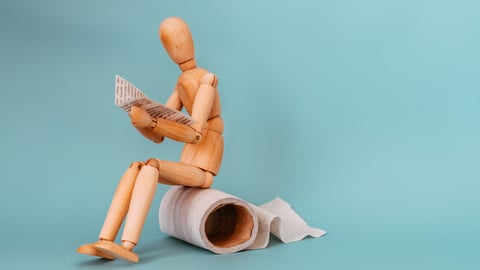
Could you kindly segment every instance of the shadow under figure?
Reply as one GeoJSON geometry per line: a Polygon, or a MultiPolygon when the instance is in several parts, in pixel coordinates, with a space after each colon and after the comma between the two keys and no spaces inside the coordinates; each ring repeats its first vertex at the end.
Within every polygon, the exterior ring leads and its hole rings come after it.
{"type": "Polygon", "coordinates": [[[134,127],[146,138],[156,143],[161,143],[165,137],[185,143],[179,162],[168,161],[152,158],[144,162],[133,162],[123,175],[118,185],[97,242],[80,246],[76,251],[80,253],[110,259],[120,258],[132,262],[138,262],[138,255],[132,251],[137,244],[149,209],[155,193],[157,182],[169,185],[178,185],[207,188],[211,186],[214,177],[219,171],[223,154],[223,121],[221,117],[220,101],[217,89],[217,79],[215,75],[202,68],[196,67],[193,39],[187,24],[179,18],[172,17],[164,20],[160,26],[159,33],[162,44],[169,55],[182,71],[172,94],[166,103],[167,107],[179,110],[183,108],[188,112],[195,122],[191,127],[169,120],[151,117],[148,112],[139,107],[132,107],[129,116],[134,127]],[[125,224],[120,245],[114,242],[118,232],[126,216],[125,224]]]}

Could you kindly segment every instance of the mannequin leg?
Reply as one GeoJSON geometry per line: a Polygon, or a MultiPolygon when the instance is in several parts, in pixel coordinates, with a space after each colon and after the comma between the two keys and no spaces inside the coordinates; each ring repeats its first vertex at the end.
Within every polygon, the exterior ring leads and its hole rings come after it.
{"type": "Polygon", "coordinates": [[[138,162],[134,162],[127,170],[123,176],[115,193],[103,226],[101,231],[99,235],[99,239],[103,240],[114,241],[122,223],[128,211],[133,189],[136,182],[137,177],[141,168],[144,165],[138,162]]]}
{"type": "Polygon", "coordinates": [[[114,241],[127,212],[134,184],[140,169],[143,164],[139,162],[133,162],[123,175],[117,187],[108,212],[99,236],[99,242],[91,244],[84,244],[77,249],[77,252],[84,254],[110,259],[116,258],[97,249],[94,246],[102,241],[114,241]]]}
{"type": "Polygon", "coordinates": [[[154,160],[149,160],[145,166],[143,166],[138,175],[133,190],[122,236],[122,246],[109,241],[104,241],[94,246],[101,251],[113,256],[132,262],[138,262],[138,255],[132,252],[133,249],[138,242],[147,215],[156,190],[158,175],[158,163],[154,160]]]}
{"type": "Polygon", "coordinates": [[[212,184],[214,175],[197,167],[189,164],[155,159],[159,164],[159,182],[172,185],[180,185],[192,187],[197,187],[208,188],[212,184]]]}

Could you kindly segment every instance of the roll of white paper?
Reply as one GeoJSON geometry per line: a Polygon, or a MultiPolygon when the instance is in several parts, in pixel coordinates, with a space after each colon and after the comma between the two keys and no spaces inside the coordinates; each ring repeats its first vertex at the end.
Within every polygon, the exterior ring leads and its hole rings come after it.
{"type": "Polygon", "coordinates": [[[233,253],[245,249],[252,249],[265,248],[268,244],[270,232],[284,242],[291,242],[301,240],[306,236],[319,237],[325,234],[325,231],[308,226],[303,219],[292,210],[289,204],[279,198],[259,207],[253,205],[232,195],[213,189],[201,189],[176,186],[171,188],[165,195],[160,205],[159,214],[160,228],[162,232],[195,245],[219,254],[233,253]]]}

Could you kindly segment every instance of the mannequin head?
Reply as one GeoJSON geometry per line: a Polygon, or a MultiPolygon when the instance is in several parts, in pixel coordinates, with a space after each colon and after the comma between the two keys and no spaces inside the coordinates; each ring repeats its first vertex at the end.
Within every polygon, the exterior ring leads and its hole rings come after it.
{"type": "Polygon", "coordinates": [[[173,61],[178,64],[181,70],[185,71],[196,67],[196,64],[194,56],[194,47],[192,35],[186,22],[179,18],[175,17],[171,17],[164,20],[161,24],[159,29],[159,33],[160,39],[165,49],[173,61]]]}

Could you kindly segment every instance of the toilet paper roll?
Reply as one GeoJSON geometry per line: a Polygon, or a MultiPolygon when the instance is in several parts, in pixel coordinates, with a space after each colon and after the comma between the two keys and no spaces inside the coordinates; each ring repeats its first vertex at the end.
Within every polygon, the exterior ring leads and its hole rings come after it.
{"type": "Polygon", "coordinates": [[[242,250],[264,248],[268,245],[270,232],[284,242],[289,242],[301,240],[306,236],[318,237],[324,235],[325,231],[308,226],[302,218],[292,210],[289,204],[279,198],[259,207],[251,204],[230,194],[214,189],[203,189],[177,186],[169,189],[162,200],[159,211],[160,228],[162,232],[195,245],[219,254],[233,253],[242,250]]]}

